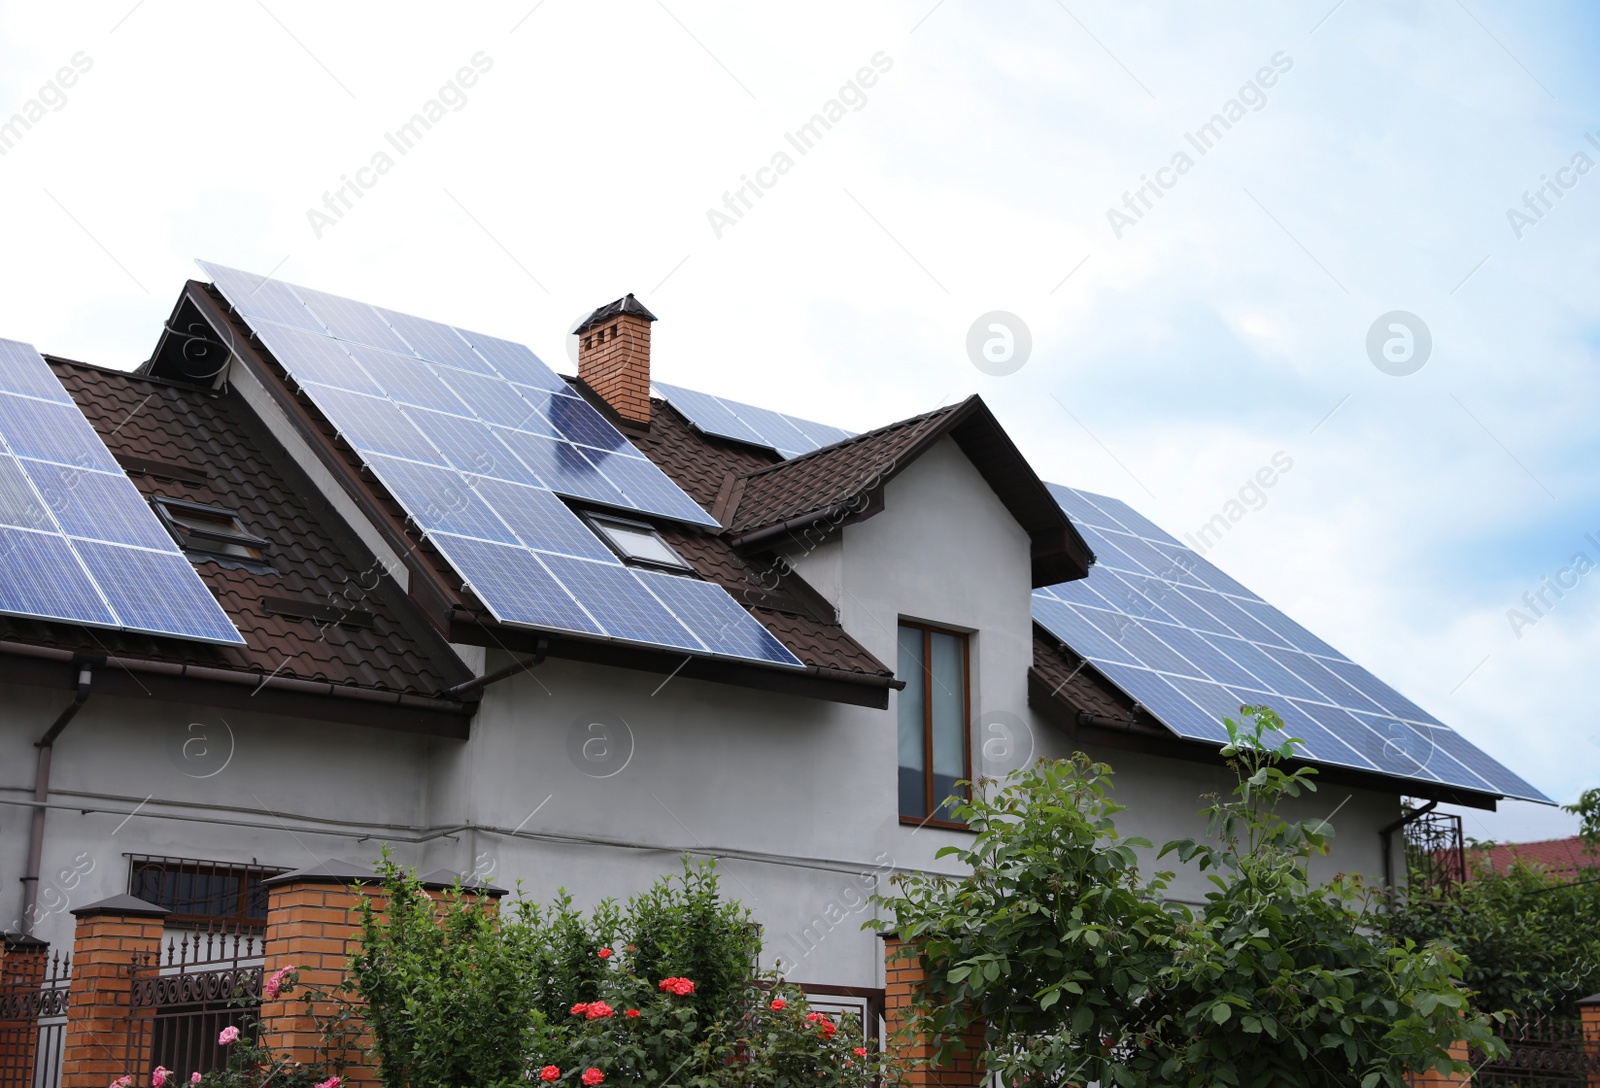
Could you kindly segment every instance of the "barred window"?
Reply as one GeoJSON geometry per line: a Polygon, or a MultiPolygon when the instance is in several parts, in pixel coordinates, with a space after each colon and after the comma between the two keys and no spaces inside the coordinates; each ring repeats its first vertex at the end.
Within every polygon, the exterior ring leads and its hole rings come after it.
{"type": "Polygon", "coordinates": [[[265,929],[267,914],[267,891],[263,883],[266,879],[289,870],[268,866],[143,855],[128,855],[130,860],[129,894],[170,910],[165,923],[176,926],[205,926],[223,923],[251,929],[265,929]]]}

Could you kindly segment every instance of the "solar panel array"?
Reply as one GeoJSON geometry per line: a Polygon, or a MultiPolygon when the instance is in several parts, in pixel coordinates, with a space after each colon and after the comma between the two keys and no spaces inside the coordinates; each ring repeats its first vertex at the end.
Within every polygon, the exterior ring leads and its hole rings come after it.
{"type": "Polygon", "coordinates": [[[1034,591],[1033,618],[1171,729],[1190,739],[1226,742],[1223,716],[1238,720],[1240,705],[1267,705],[1281,715],[1290,734],[1305,741],[1300,754],[1312,761],[1522,799],[1549,801],[1541,792],[1119,500],[1051,484],[1052,493],[1086,539],[1098,559],[1087,578],[1034,591]]]}
{"type": "Polygon", "coordinates": [[[700,431],[773,449],[786,459],[791,458],[854,436],[852,432],[766,409],[655,381],[655,388],[700,431]]]}
{"type": "Polygon", "coordinates": [[[632,568],[625,565],[557,495],[713,528],[720,526],[530,350],[519,344],[200,261],[218,289],[462,578],[499,622],[636,642],[699,654],[799,667],[800,662],[719,585],[632,568]]]}
{"type": "Polygon", "coordinates": [[[38,352],[30,344],[0,339],[0,613],[232,645],[244,644],[235,627],[38,352]]]}

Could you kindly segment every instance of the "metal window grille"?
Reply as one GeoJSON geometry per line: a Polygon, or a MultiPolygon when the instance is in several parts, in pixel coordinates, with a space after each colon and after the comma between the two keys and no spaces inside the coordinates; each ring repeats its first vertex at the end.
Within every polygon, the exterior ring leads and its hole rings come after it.
{"type": "Polygon", "coordinates": [[[244,865],[204,860],[130,854],[129,894],[170,910],[165,924],[172,927],[207,927],[221,924],[257,931],[265,929],[268,895],[263,881],[288,870],[255,864],[244,865]]]}

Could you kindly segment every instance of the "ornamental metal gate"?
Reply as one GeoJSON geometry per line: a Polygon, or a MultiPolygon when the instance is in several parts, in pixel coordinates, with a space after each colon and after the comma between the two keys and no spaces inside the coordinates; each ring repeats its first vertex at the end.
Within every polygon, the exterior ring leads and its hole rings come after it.
{"type": "Polygon", "coordinates": [[[0,979],[0,1088],[57,1088],[60,1082],[70,981],[70,959],[59,953],[50,958],[44,951],[20,955],[8,949],[6,978],[0,979]]]}
{"type": "Polygon", "coordinates": [[[255,1014],[262,994],[264,941],[258,932],[236,928],[192,931],[169,937],[164,951],[152,957],[138,956],[133,959],[128,1031],[129,1072],[141,1076],[159,1065],[173,1071],[184,1082],[193,1072],[205,1073],[226,1067],[227,1050],[217,1039],[225,1027],[236,1026],[245,1040],[254,1040],[255,1014]]]}
{"type": "Polygon", "coordinates": [[[1510,1052],[1505,1058],[1479,1065],[1473,1079],[1474,1088],[1584,1088],[1600,1082],[1600,1038],[1586,1038],[1580,1022],[1538,1018],[1526,1020],[1510,1020],[1496,1031],[1508,1045],[1510,1052]]]}

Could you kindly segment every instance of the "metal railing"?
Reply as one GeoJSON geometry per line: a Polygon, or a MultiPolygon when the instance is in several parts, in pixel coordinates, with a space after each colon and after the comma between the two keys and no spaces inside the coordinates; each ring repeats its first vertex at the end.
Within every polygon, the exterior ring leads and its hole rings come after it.
{"type": "Polygon", "coordinates": [[[60,1082],[70,982],[70,958],[58,953],[52,958],[42,953],[7,956],[8,976],[0,981],[0,1088],[57,1088],[60,1082]]]}
{"type": "Polygon", "coordinates": [[[1600,1081],[1600,1038],[1586,1038],[1580,1022],[1536,1018],[1509,1021],[1497,1032],[1511,1049],[1506,1058],[1484,1063],[1481,1055],[1475,1055],[1475,1064],[1480,1063],[1473,1079],[1474,1088],[1585,1088],[1600,1081]]]}
{"type": "Polygon", "coordinates": [[[253,928],[233,927],[191,931],[169,936],[164,949],[153,956],[136,956],[132,961],[127,1053],[135,1073],[161,1065],[176,1072],[183,1081],[193,1072],[205,1073],[226,1066],[227,1050],[216,1041],[223,1028],[235,1025],[247,1039],[254,1036],[254,1009],[259,1005],[263,983],[263,938],[253,928]]]}

